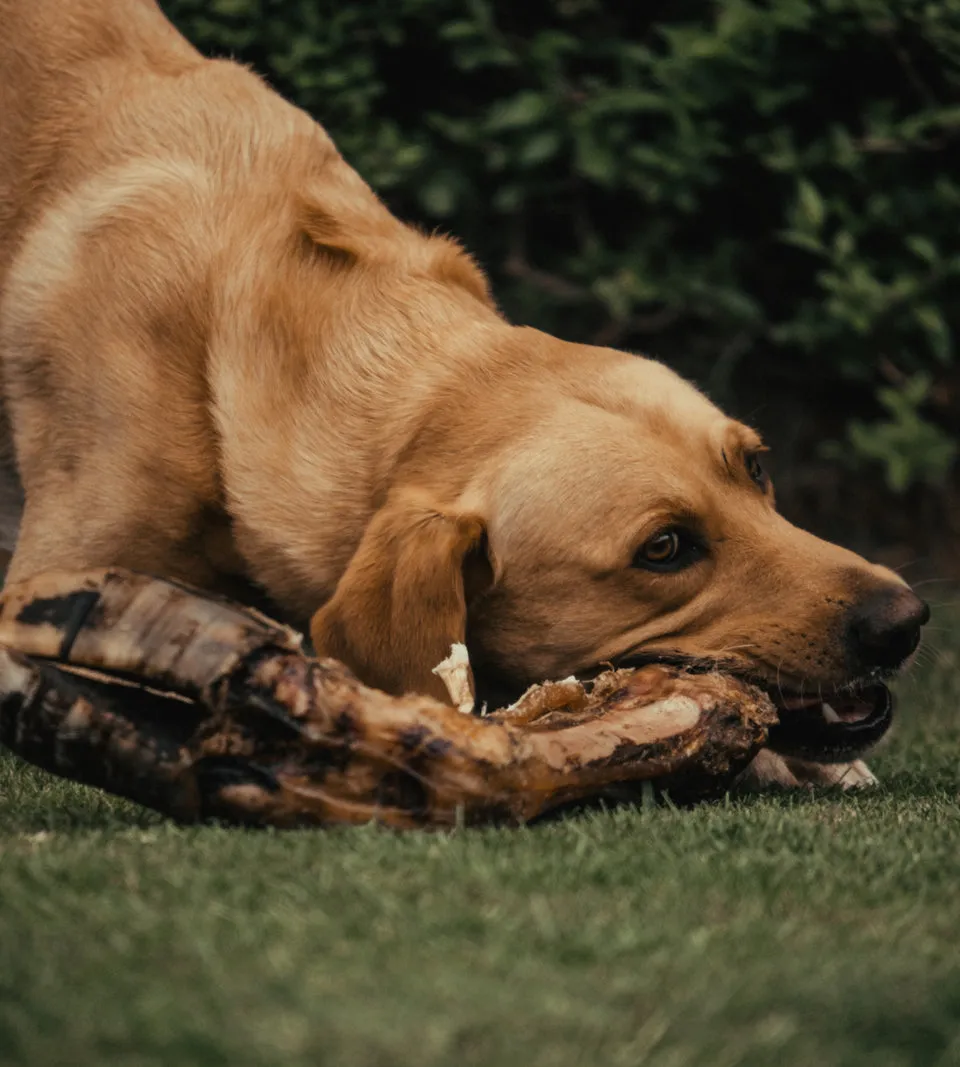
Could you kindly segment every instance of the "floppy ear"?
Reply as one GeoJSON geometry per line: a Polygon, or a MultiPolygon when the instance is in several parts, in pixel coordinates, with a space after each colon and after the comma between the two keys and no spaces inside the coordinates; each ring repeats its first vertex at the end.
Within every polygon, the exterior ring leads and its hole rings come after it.
{"type": "Polygon", "coordinates": [[[299,231],[309,248],[346,267],[360,263],[394,263],[431,273],[436,280],[458,286],[492,308],[494,303],[486,277],[474,261],[452,238],[435,235],[426,239],[391,214],[355,174],[351,182],[340,176],[339,182],[301,193],[298,208],[299,231]]]}
{"type": "Polygon", "coordinates": [[[298,207],[298,223],[301,232],[313,247],[347,264],[384,259],[396,254],[395,246],[403,237],[406,228],[386,208],[358,176],[338,174],[338,180],[327,184],[322,188],[308,189],[300,195],[298,207]]]}
{"type": "Polygon", "coordinates": [[[418,691],[449,703],[451,699],[442,681],[431,670],[449,655],[452,643],[464,641],[466,628],[465,568],[482,571],[484,584],[491,573],[487,560],[467,559],[471,552],[480,548],[484,535],[483,521],[473,515],[449,515],[429,505],[428,499],[412,492],[393,494],[372,519],[331,600],[313,616],[310,635],[318,655],[328,655],[346,663],[367,684],[395,694],[418,691]]]}

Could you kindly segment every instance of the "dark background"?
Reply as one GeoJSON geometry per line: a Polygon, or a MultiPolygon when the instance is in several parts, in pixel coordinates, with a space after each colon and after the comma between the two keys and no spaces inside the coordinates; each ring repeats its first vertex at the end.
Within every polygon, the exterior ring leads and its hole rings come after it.
{"type": "Polygon", "coordinates": [[[662,358],[691,378],[727,409],[758,427],[775,449],[772,465],[782,510],[796,522],[904,569],[906,576],[960,577],[960,490],[955,462],[960,434],[960,381],[954,348],[960,303],[960,0],[767,0],[672,0],[165,0],[163,7],[205,53],[242,58],[325,125],[348,159],[401,217],[460,236],[490,274],[506,314],[573,340],[612,344],[662,358]]]}

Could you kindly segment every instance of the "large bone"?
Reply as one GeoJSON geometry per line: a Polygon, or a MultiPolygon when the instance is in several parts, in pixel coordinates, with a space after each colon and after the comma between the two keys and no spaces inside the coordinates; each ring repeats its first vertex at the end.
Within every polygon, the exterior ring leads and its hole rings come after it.
{"type": "Polygon", "coordinates": [[[0,608],[0,740],[23,757],[54,773],[106,789],[186,822],[205,819],[284,827],[377,821],[400,828],[488,822],[522,823],[569,801],[592,797],[622,782],[653,781],[678,795],[720,794],[762,745],[777,715],[764,693],[725,675],[693,674],[662,666],[603,674],[589,688],[571,681],[537,687],[510,709],[484,717],[465,715],[426,696],[392,697],[364,686],[338,661],[309,659],[299,649],[299,635],[255,613],[168,582],[116,570],[45,575],[4,590],[0,608]]]}

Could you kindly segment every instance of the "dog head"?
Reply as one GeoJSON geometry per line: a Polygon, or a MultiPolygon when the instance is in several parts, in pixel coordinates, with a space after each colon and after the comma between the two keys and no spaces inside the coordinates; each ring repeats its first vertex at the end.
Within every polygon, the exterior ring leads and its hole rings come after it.
{"type": "Polygon", "coordinates": [[[790,525],[776,510],[772,486],[762,466],[763,443],[753,430],[727,417],[689,384],[658,363],[612,351],[569,345],[531,330],[514,330],[512,343],[523,348],[534,371],[524,375],[513,360],[510,373],[479,390],[476,381],[435,416],[405,470],[405,482],[393,489],[371,523],[331,602],[315,616],[312,633],[317,647],[349,662],[367,681],[393,691],[416,689],[446,696],[431,670],[457,641],[467,641],[481,699],[503,702],[538,680],[592,672],[603,663],[627,664],[663,660],[732,670],[768,688],[780,706],[796,712],[827,700],[842,718],[868,719],[878,699],[875,683],[907,662],[917,646],[928,609],[895,573],[790,525]]]}

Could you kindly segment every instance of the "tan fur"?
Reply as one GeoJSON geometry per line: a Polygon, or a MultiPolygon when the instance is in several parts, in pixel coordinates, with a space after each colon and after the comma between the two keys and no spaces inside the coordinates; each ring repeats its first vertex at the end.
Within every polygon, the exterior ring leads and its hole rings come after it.
{"type": "Polygon", "coordinates": [[[7,409],[26,501],[10,577],[51,569],[125,565],[221,589],[242,578],[262,586],[295,622],[314,618],[313,639],[385,689],[446,693],[430,669],[465,635],[478,666],[518,684],[572,672],[638,648],[714,657],[793,686],[843,683],[849,675],[840,633],[849,604],[900,579],[789,525],[747,475],[744,457],[761,443],[668,369],[625,353],[576,345],[505,322],[492,303],[484,276],[453,241],[424,235],[395,219],[344,161],[322,129],[235,63],[204,60],[172,29],[151,0],[0,0],[0,342],[7,409]],[[677,574],[658,576],[629,566],[646,537],[679,520],[695,522],[711,545],[708,561],[677,574]]]}

